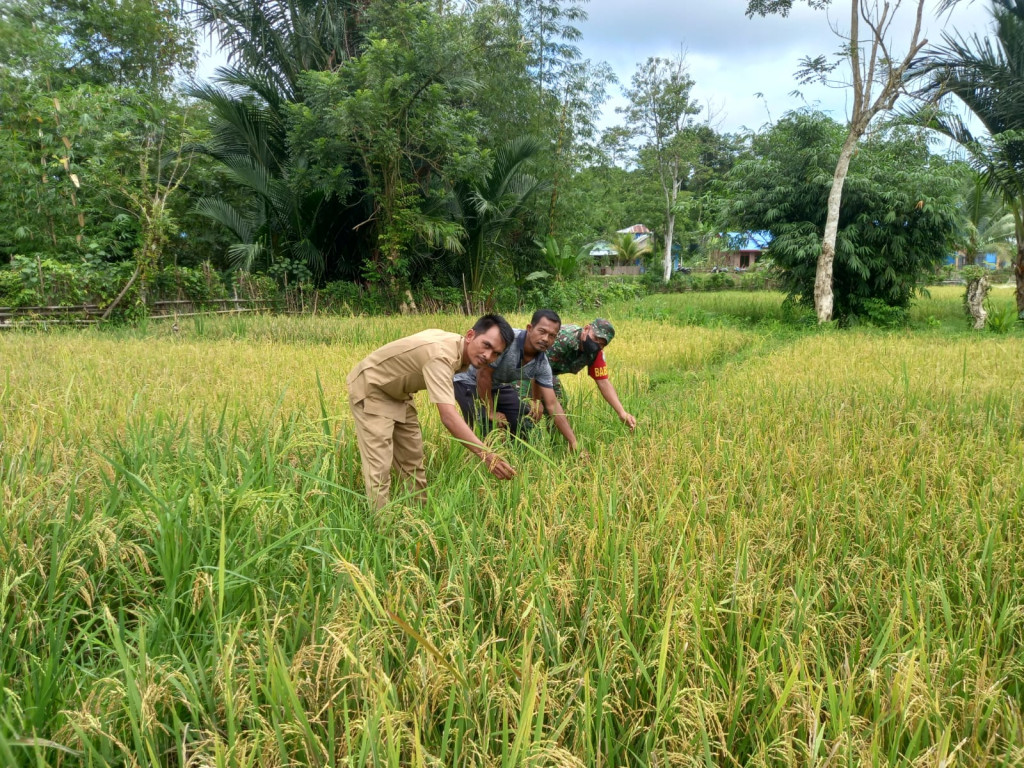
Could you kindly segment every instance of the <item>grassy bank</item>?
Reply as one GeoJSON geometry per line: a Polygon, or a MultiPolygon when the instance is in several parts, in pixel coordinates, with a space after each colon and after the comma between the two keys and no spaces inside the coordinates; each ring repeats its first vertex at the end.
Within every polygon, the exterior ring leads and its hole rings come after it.
{"type": "Polygon", "coordinates": [[[1024,439],[1019,381],[1024,335],[968,334],[955,292],[935,291],[907,331],[821,331],[785,325],[775,294],[685,294],[607,308],[619,331],[608,355],[624,405],[640,419],[630,436],[585,377],[568,377],[571,418],[591,458],[570,458],[555,432],[505,449],[519,477],[500,485],[448,438],[429,407],[422,408],[431,488],[426,508],[396,504],[374,516],[359,496],[358,466],[343,378],[368,349],[427,325],[463,331],[466,318],[250,318],[182,323],[179,333],[155,322],[143,331],[0,335],[0,637],[0,763],[15,765],[267,766],[282,765],[952,765],[1024,763],[1024,563],[1021,559],[1024,439]]]}

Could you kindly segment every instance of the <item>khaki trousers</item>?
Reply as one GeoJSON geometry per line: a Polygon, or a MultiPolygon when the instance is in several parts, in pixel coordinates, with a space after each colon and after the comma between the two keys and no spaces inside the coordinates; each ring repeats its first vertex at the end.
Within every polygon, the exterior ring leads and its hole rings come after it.
{"type": "Polygon", "coordinates": [[[355,421],[358,444],[362,459],[362,470],[368,498],[374,509],[380,509],[389,502],[391,480],[390,473],[393,466],[408,492],[414,493],[420,501],[425,498],[426,478],[422,437],[415,407],[408,403],[404,424],[387,416],[365,412],[363,401],[349,405],[355,421]]]}

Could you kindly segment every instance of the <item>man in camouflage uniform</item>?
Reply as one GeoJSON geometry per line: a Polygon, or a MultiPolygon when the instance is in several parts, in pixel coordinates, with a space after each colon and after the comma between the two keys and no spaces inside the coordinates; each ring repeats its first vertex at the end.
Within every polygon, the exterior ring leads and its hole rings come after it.
{"type": "Polygon", "coordinates": [[[608,369],[603,353],[604,347],[614,338],[615,330],[607,319],[598,318],[584,327],[563,324],[556,340],[546,353],[554,376],[554,390],[559,401],[565,401],[558,375],[577,373],[585,367],[597,386],[602,396],[631,431],[635,429],[636,418],[624,409],[610,380],[608,369]]]}

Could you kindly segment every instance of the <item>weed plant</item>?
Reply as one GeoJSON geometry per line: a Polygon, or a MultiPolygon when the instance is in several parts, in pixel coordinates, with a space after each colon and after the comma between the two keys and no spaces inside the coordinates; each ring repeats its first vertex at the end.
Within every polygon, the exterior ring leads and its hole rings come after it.
{"type": "Polygon", "coordinates": [[[686,294],[607,308],[618,334],[607,353],[621,398],[640,423],[631,436],[584,376],[565,377],[570,418],[590,457],[576,460],[553,429],[541,428],[532,443],[502,446],[519,475],[499,484],[449,438],[427,402],[419,400],[428,450],[429,500],[420,508],[401,498],[374,514],[360,495],[359,462],[345,398],[345,374],[372,347],[428,326],[465,331],[466,317],[211,319],[178,329],[0,334],[0,764],[15,766],[257,766],[1018,765],[1024,763],[1024,524],[1022,401],[1017,393],[1024,342],[1020,335],[803,329],[783,325],[780,297],[686,294]]]}

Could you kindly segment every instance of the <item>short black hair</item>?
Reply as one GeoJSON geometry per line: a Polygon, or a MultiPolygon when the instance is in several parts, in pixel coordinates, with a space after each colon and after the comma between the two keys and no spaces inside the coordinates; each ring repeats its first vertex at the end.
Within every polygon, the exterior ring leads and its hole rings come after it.
{"type": "Polygon", "coordinates": [[[477,320],[472,329],[476,335],[485,333],[495,326],[499,327],[499,333],[503,341],[506,349],[512,344],[514,339],[514,333],[511,326],[504,317],[498,314],[490,313],[482,316],[477,320]]]}
{"type": "Polygon", "coordinates": [[[536,325],[540,320],[545,319],[549,320],[561,326],[562,322],[559,315],[554,310],[542,308],[535,311],[530,321],[530,325],[536,325]]]}

